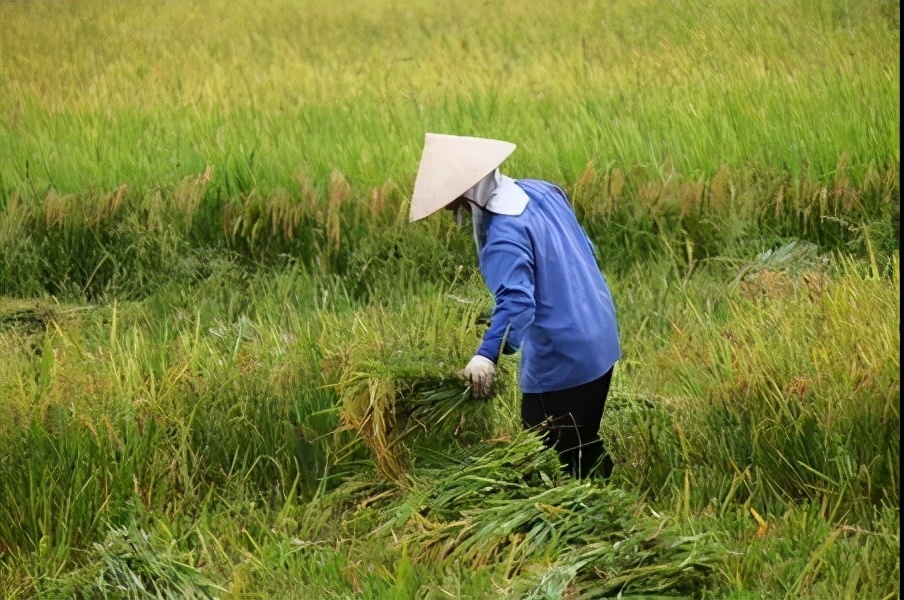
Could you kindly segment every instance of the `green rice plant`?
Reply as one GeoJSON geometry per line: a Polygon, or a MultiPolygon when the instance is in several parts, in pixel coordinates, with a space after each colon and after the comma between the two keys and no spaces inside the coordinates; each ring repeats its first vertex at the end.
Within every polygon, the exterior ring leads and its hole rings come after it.
{"type": "Polygon", "coordinates": [[[258,594],[330,597],[567,597],[678,593],[724,597],[895,597],[899,595],[899,291],[899,12],[895,1],[844,0],[811,3],[512,2],[477,5],[467,0],[357,3],[195,0],[143,6],[37,0],[0,5],[0,409],[0,596],[206,596],[258,594]],[[513,358],[502,357],[493,399],[476,401],[456,375],[479,343],[479,318],[492,302],[476,275],[473,240],[444,217],[409,226],[407,207],[424,130],[496,137],[519,143],[505,172],[560,182],[595,243],[618,306],[623,348],[602,430],[618,465],[610,486],[570,481],[536,438],[520,432],[513,358]]]}
{"type": "Polygon", "coordinates": [[[893,598],[899,595],[900,582],[899,535],[900,518],[895,507],[885,505],[867,527],[832,524],[826,519],[820,506],[815,504],[802,504],[789,507],[782,515],[771,518],[765,517],[762,524],[752,517],[748,508],[740,506],[728,513],[705,512],[694,519],[695,527],[707,529],[715,526],[724,533],[725,545],[730,549],[719,569],[723,572],[725,585],[721,596],[735,598],[751,597],[756,589],[761,596],[819,598],[824,597],[869,598],[893,598]]]}
{"type": "Polygon", "coordinates": [[[145,531],[133,523],[127,526],[109,529],[101,542],[95,543],[86,554],[86,564],[66,573],[62,577],[41,579],[33,582],[38,595],[52,596],[114,598],[217,598],[227,591],[201,572],[192,553],[185,550],[167,527],[159,523],[154,531],[145,531]]]}
{"type": "MultiPolygon", "coordinates": [[[[244,269],[282,267],[289,263],[301,265],[311,274],[342,277],[353,296],[364,299],[392,293],[394,286],[384,286],[391,274],[412,291],[426,280],[437,284],[475,271],[473,242],[444,218],[409,227],[405,218],[407,207],[404,191],[373,191],[387,207],[375,213],[365,195],[349,190],[339,177],[319,201],[306,183],[297,195],[280,189],[267,197],[255,190],[239,198],[224,197],[211,186],[194,180],[148,196],[129,190],[84,197],[49,194],[38,202],[17,198],[0,212],[0,223],[9,223],[10,235],[0,235],[0,284],[7,293],[22,295],[50,294],[76,300],[112,297],[139,299],[169,285],[194,285],[211,276],[215,265],[231,263],[244,269]],[[194,193],[200,200],[185,200],[194,193]]],[[[861,187],[830,192],[817,181],[802,178],[795,186],[786,181],[788,176],[721,171],[711,180],[688,182],[677,176],[654,186],[640,172],[622,182],[618,197],[608,190],[618,169],[607,175],[595,174],[572,185],[575,208],[605,261],[607,273],[628,271],[637,261],[660,260],[664,255],[690,271],[710,260],[741,259],[792,237],[817,244],[823,252],[840,249],[887,263],[884,257],[897,246],[897,169],[888,170],[884,177],[867,177],[861,187]],[[771,216],[773,201],[786,206],[780,216],[771,216]],[[713,207],[715,196],[725,197],[713,207]]]]}
{"type": "Polygon", "coordinates": [[[892,369],[875,369],[893,358],[895,281],[860,260],[832,257],[826,266],[812,247],[800,244],[743,260],[705,261],[691,272],[672,260],[636,266],[633,274],[609,277],[618,306],[625,354],[617,369],[602,430],[617,463],[612,486],[580,485],[561,474],[557,458],[519,430],[513,363],[503,356],[497,395],[489,401],[446,399],[449,416],[427,404],[430,389],[466,390],[454,375],[479,344],[480,319],[492,301],[478,280],[388,292],[382,305],[360,303],[338,282],[312,280],[299,266],[253,272],[235,265],[212,267],[213,274],[193,288],[163,287],[141,302],[92,307],[6,299],[0,343],[8,360],[0,362],[3,410],[19,406],[20,424],[4,423],[0,467],[0,541],[0,596],[99,595],[98,573],[111,561],[108,595],[116,572],[176,593],[196,577],[170,561],[188,564],[227,593],[311,596],[444,595],[443,590],[474,596],[524,597],[680,593],[719,597],[782,596],[887,596],[899,570],[893,489],[899,473],[890,451],[883,459],[880,445],[895,425],[894,405],[875,401],[894,391],[892,369]],[[393,480],[380,470],[357,430],[341,421],[341,375],[366,374],[349,386],[389,381],[394,394],[390,417],[410,431],[392,448],[402,467],[393,480]],[[160,562],[121,558],[152,551],[139,545],[103,560],[97,548],[110,529],[147,532],[160,562]],[[734,349],[744,361],[724,360],[721,331],[745,340],[734,349]],[[796,395],[782,403],[761,391],[783,381],[796,395]],[[745,366],[750,388],[739,388],[721,369],[745,366]],[[835,354],[859,347],[857,362],[831,369],[835,354]],[[814,380],[808,391],[795,376],[802,374],[814,380]],[[157,534],[157,520],[172,532],[157,534]]]}
{"type": "Polygon", "coordinates": [[[897,502],[899,409],[898,297],[897,270],[890,279],[875,277],[870,268],[850,267],[833,274],[817,258],[815,270],[805,255],[796,275],[792,263],[779,266],[781,256],[794,254],[786,248],[758,261],[761,266],[745,268],[734,290],[728,292],[725,314],[716,322],[708,299],[683,298],[683,316],[674,315],[668,340],[647,364],[636,365],[637,389],[612,407],[624,430],[608,429],[624,446],[622,450],[646,489],[687,488],[698,508],[732,490],[742,502],[751,496],[758,510],[781,512],[788,502],[819,501],[827,518],[866,524],[883,502],[897,502]],[[772,258],[779,262],[766,268],[772,258]]]}
{"type": "Polygon", "coordinates": [[[206,299],[175,307],[176,295],[157,299],[160,305],[115,304],[111,307],[55,304],[49,301],[0,300],[0,345],[6,358],[0,362],[0,409],[6,417],[0,427],[0,531],[5,551],[28,552],[44,546],[54,548],[53,559],[65,565],[74,552],[96,541],[107,525],[116,527],[140,505],[148,508],[179,507],[187,511],[221,481],[257,485],[262,495],[298,495],[316,489],[323,466],[326,443],[321,440],[335,428],[332,396],[315,385],[301,385],[316,372],[306,316],[319,294],[297,290],[305,280],[286,276],[284,283],[269,281],[272,291],[236,307],[232,293],[223,297],[212,283],[206,299]],[[240,312],[256,308],[274,316],[252,321],[240,312]],[[289,291],[295,295],[295,311],[286,311],[289,291]],[[281,314],[265,303],[280,299],[281,314]],[[239,313],[227,324],[215,315],[228,319],[232,309],[239,313]]]}
{"type": "Polygon", "coordinates": [[[753,1],[726,4],[684,3],[663,9],[653,0],[618,5],[597,2],[554,9],[536,1],[474,7],[460,0],[439,4],[418,1],[402,9],[384,0],[357,5],[354,18],[328,3],[230,3],[196,1],[131,9],[73,1],[62,11],[46,1],[3,4],[0,16],[9,26],[0,38],[0,148],[0,290],[23,295],[145,297],[169,278],[189,285],[202,278],[211,257],[280,263],[286,254],[315,272],[354,279],[357,296],[381,292],[376,271],[389,265],[412,283],[425,276],[441,282],[457,264],[470,264],[467,245],[456,242],[454,258],[433,236],[448,237],[448,227],[386,234],[404,215],[425,130],[503,137],[521,146],[505,168],[514,176],[547,178],[568,188],[593,237],[614,267],[670,253],[689,267],[725,253],[748,254],[780,238],[797,237],[834,249],[857,237],[842,221],[873,230],[872,243],[889,252],[897,245],[899,95],[896,21],[880,3],[858,0],[765,7],[753,1]],[[455,24],[459,36],[432,35],[434,22],[455,24]],[[426,250],[443,267],[434,272],[414,254],[426,250]]]}
{"type": "Polygon", "coordinates": [[[440,5],[420,0],[401,8],[387,1],[356,3],[353,12],[321,1],[299,6],[283,0],[266,3],[197,1],[175,5],[150,5],[135,10],[77,1],[60,10],[50,2],[4,3],[0,17],[10,27],[0,39],[4,76],[2,146],[8,150],[0,172],[4,203],[12,191],[43,194],[49,186],[63,193],[114,189],[124,182],[138,190],[176,182],[213,166],[212,185],[231,197],[242,197],[253,188],[267,197],[277,189],[292,190],[296,168],[302,165],[325,190],[335,169],[347,175],[358,192],[410,177],[425,128],[511,138],[535,150],[512,157],[514,171],[574,182],[590,160],[657,173],[671,164],[688,177],[713,176],[723,164],[829,177],[845,152],[855,181],[871,162],[892,167],[898,158],[897,56],[898,26],[882,3],[858,0],[765,7],[756,2],[713,4],[694,2],[662,8],[658,2],[594,3],[556,8],[536,1],[480,6],[457,0],[440,5]],[[435,28],[441,22],[458,32],[450,37],[435,28]]]}
{"type": "Polygon", "coordinates": [[[160,434],[152,428],[142,440],[126,433],[123,441],[112,431],[98,431],[89,423],[69,423],[57,416],[61,423],[51,434],[36,423],[18,439],[18,448],[5,448],[0,458],[0,536],[6,551],[17,554],[34,552],[38,563],[51,571],[60,569],[72,559],[74,552],[91,544],[103,535],[106,524],[117,524],[130,515],[130,502],[151,501],[155,495],[170,493],[172,484],[164,466],[158,463],[152,449],[160,434]]]}

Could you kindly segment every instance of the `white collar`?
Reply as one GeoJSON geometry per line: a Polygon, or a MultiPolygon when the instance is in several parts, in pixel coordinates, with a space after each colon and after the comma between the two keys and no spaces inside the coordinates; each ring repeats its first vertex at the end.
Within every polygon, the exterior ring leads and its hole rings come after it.
{"type": "Polygon", "coordinates": [[[480,207],[495,214],[514,216],[520,215],[526,208],[529,198],[525,192],[517,185],[513,179],[501,174],[497,168],[465,193],[464,197],[480,207]]]}

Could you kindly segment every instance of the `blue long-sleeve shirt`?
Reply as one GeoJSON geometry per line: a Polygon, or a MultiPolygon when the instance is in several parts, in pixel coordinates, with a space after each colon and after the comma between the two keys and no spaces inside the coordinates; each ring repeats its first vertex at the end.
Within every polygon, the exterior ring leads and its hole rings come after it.
{"type": "Polygon", "coordinates": [[[591,243],[578,223],[563,191],[553,184],[536,180],[520,180],[515,183],[527,193],[530,200],[522,214],[515,216],[487,213],[485,217],[486,241],[479,254],[481,273],[496,302],[491,323],[476,353],[496,362],[504,347],[511,351],[521,350],[520,385],[524,393],[542,393],[560,390],[590,382],[606,373],[621,356],[615,310],[608,287],[596,263],[591,243]]]}

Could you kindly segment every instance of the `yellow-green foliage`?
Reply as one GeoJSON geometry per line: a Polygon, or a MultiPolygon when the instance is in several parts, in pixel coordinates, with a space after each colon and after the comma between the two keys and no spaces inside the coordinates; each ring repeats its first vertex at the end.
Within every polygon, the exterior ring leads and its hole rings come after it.
{"type": "Polygon", "coordinates": [[[686,302],[687,319],[675,324],[673,340],[645,373],[646,384],[680,403],[696,404],[701,401],[695,392],[704,385],[709,400],[744,402],[750,393],[770,395],[779,406],[794,399],[806,406],[816,404],[831,412],[863,409],[864,402],[877,402],[885,411],[897,404],[899,389],[898,323],[900,314],[897,266],[891,279],[871,277],[865,267],[853,267],[836,279],[814,271],[796,277],[782,271],[764,271],[749,275],[738,284],[738,292],[728,307],[728,316],[716,327],[700,318],[694,303],[686,302]]]}
{"type": "Polygon", "coordinates": [[[557,3],[535,0],[508,2],[355,0],[351,3],[194,0],[174,3],[4,2],[0,7],[0,140],[5,158],[0,164],[3,197],[13,190],[42,194],[48,185],[62,192],[111,191],[122,184],[153,188],[202,174],[211,165],[214,180],[231,192],[297,190],[299,171],[312,174],[320,191],[326,188],[334,169],[346,174],[356,190],[365,191],[391,180],[409,190],[425,129],[512,139],[522,147],[508,164],[513,173],[572,183],[589,163],[642,169],[652,178],[672,164],[685,176],[713,175],[721,165],[829,176],[842,155],[847,155],[857,180],[867,164],[890,168],[898,162],[899,33],[895,3],[877,0],[818,2],[593,1],[557,3]]]}
{"type": "MultiPolygon", "coordinates": [[[[646,446],[643,435],[628,442],[639,472],[647,472],[652,486],[689,476],[695,503],[706,504],[716,490],[741,485],[764,509],[788,500],[807,499],[822,502],[829,512],[867,521],[874,517],[864,503],[898,502],[899,453],[900,341],[900,295],[897,258],[889,278],[879,277],[867,266],[840,259],[839,273],[829,274],[823,269],[763,269],[746,273],[714,307],[712,295],[676,298],[666,343],[643,359],[636,369],[636,388],[630,392],[648,400],[651,414],[663,411],[670,429],[661,439],[662,448],[646,446]],[[672,472],[661,471],[660,452],[666,452],[672,472]]],[[[624,441],[625,432],[612,428],[612,434],[624,441]]],[[[650,348],[649,340],[638,339],[639,348],[650,348]]]]}
{"type": "MultiPolygon", "coordinates": [[[[593,238],[610,259],[631,263],[680,244],[679,255],[693,261],[773,236],[799,236],[839,248],[869,224],[884,252],[896,245],[899,149],[899,31],[894,3],[883,0],[839,0],[832,2],[591,1],[558,3],[535,0],[506,2],[357,0],[350,3],[237,0],[135,4],[35,0],[0,3],[0,241],[0,286],[16,294],[143,296],[165,273],[188,283],[201,277],[212,247],[268,262],[289,255],[320,271],[357,277],[356,267],[381,261],[370,249],[397,256],[437,231],[419,225],[401,233],[425,130],[512,139],[520,148],[504,166],[512,176],[548,179],[567,187],[593,238]],[[370,242],[374,231],[392,240],[370,242]]],[[[366,272],[361,288],[377,286],[366,272]]]]}

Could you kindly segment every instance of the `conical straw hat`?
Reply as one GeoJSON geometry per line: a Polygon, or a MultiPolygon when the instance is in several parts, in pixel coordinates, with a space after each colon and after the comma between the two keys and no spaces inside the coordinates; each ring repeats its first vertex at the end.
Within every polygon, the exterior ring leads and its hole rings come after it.
{"type": "Polygon", "coordinates": [[[495,169],[516,149],[515,144],[503,141],[472,137],[427,133],[410,206],[409,222],[420,220],[446,207],[495,169]]]}

